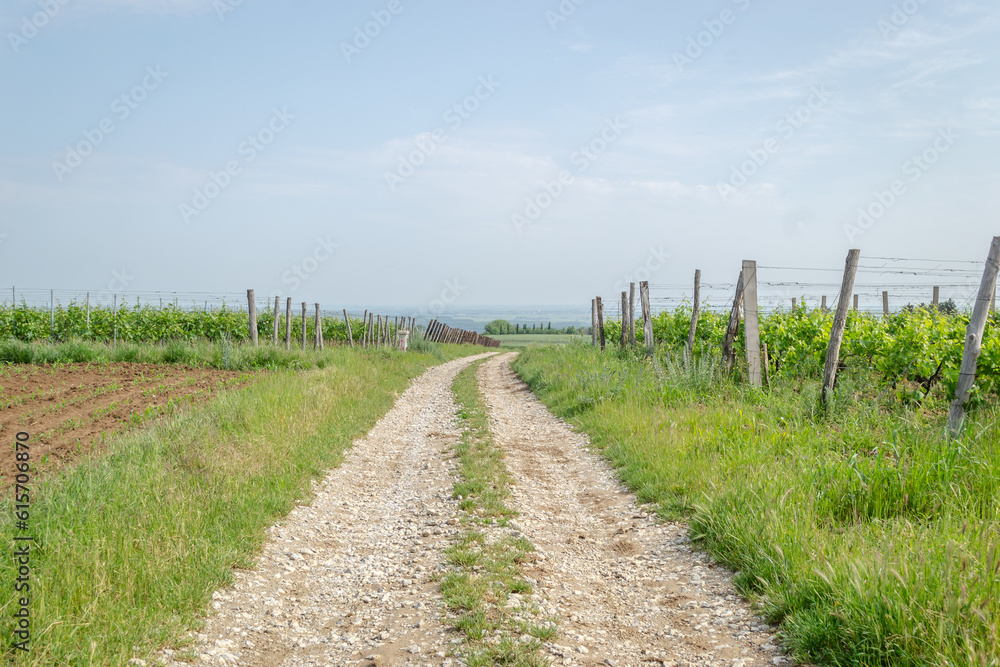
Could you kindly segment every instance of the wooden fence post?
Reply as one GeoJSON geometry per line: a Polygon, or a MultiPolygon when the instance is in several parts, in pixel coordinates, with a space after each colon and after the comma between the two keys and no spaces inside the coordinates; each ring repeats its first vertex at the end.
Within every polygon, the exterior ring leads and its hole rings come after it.
{"type": "Polygon", "coordinates": [[[249,332],[251,345],[256,347],[258,344],[258,328],[254,289],[248,289],[247,292],[249,324],[249,332]]]}
{"type": "Polygon", "coordinates": [[[349,345],[352,349],[354,346],[351,325],[347,311],[344,308],[343,312],[345,320],[349,343],[349,345]]]}
{"type": "Polygon", "coordinates": [[[594,347],[599,347],[599,339],[597,321],[597,300],[595,297],[592,301],[592,343],[594,347]]]}
{"type": "Polygon", "coordinates": [[[859,295],[855,294],[853,296],[853,310],[858,312],[859,308],[859,295]]]}
{"type": "Polygon", "coordinates": [[[606,346],[603,311],[603,306],[601,297],[596,297],[597,307],[597,312],[599,336],[600,348],[604,353],[606,346]]]}
{"type": "MultiPolygon", "coordinates": [[[[90,294],[91,293],[87,292],[86,301],[86,328],[88,335],[90,331],[91,307],[90,309],[90,294]]],[[[12,308],[16,306],[12,301],[12,308]]]]}
{"type": "Polygon", "coordinates": [[[751,386],[758,388],[762,388],[760,335],[759,330],[756,263],[752,260],[744,260],[743,265],[744,287],[744,315],[746,350],[746,358],[748,366],[748,376],[751,386]]]}
{"type": "Polygon", "coordinates": [[[636,284],[631,281],[629,292],[629,342],[630,346],[635,347],[636,343],[635,330],[635,300],[636,284]]]}
{"type": "Polygon", "coordinates": [[[280,297],[275,295],[274,308],[274,316],[272,340],[272,345],[276,346],[278,342],[278,336],[280,320],[280,297]]]}
{"type": "Polygon", "coordinates": [[[973,313],[967,329],[965,347],[955,396],[950,409],[948,427],[951,437],[958,437],[964,421],[964,406],[968,399],[975,380],[979,356],[989,310],[990,300],[996,285],[998,270],[1000,270],[1000,235],[993,239],[973,313]]]}
{"type": "Polygon", "coordinates": [[[628,326],[627,319],[627,309],[628,305],[627,294],[624,290],[621,293],[621,334],[620,339],[621,347],[626,347],[628,338],[627,335],[628,326]]]}
{"type": "Polygon", "coordinates": [[[846,328],[849,306],[849,299],[852,294],[859,260],[860,250],[851,248],[847,257],[840,296],[835,317],[833,323],[826,359],[822,392],[822,400],[824,404],[828,404],[829,396],[834,388],[839,362],[839,356],[844,332],[846,328]]]}
{"type": "Polygon", "coordinates": [[[304,351],[306,349],[307,329],[307,302],[301,302],[301,323],[302,327],[301,336],[301,347],[304,351]]]}
{"type": "Polygon", "coordinates": [[[791,300],[792,306],[792,311],[794,311],[796,309],[797,305],[797,300],[796,298],[792,298],[791,300]]]}
{"type": "Polygon", "coordinates": [[[314,350],[319,351],[323,350],[321,327],[320,306],[319,302],[314,304],[315,309],[314,322],[314,350]]]}
{"type": "Polygon", "coordinates": [[[735,341],[739,328],[741,307],[743,299],[743,272],[741,271],[738,279],[732,307],[722,348],[723,359],[727,372],[731,372],[735,362],[735,341]]]}
{"type": "Polygon", "coordinates": [[[54,322],[54,290],[50,290],[50,338],[55,339],[54,322]]]}
{"type": "Polygon", "coordinates": [[[932,303],[936,310],[938,308],[940,301],[940,286],[934,286],[933,289],[932,303]]]}
{"type": "Polygon", "coordinates": [[[285,344],[286,350],[290,350],[292,326],[291,320],[292,310],[292,301],[291,297],[287,297],[286,302],[285,331],[285,344]]]}
{"type": "Polygon", "coordinates": [[[689,358],[693,360],[693,351],[696,335],[700,309],[700,290],[701,270],[695,270],[693,308],[689,333],[686,348],[686,352],[689,358]]]}
{"type": "Polygon", "coordinates": [[[890,315],[889,302],[889,295],[888,291],[883,291],[882,298],[883,296],[883,313],[886,318],[890,315]]]}
{"type": "Polygon", "coordinates": [[[640,302],[643,320],[644,342],[646,353],[650,355],[654,353],[655,349],[655,344],[649,293],[649,285],[648,281],[643,281],[639,282],[640,302]]]}
{"type": "Polygon", "coordinates": [[[824,313],[828,312],[827,301],[827,296],[823,294],[821,302],[821,309],[823,313],[824,313]]]}

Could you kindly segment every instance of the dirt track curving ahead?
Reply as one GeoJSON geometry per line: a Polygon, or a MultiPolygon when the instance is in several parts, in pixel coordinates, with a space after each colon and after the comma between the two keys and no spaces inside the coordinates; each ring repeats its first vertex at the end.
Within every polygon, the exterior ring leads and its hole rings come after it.
{"type": "MultiPolygon", "coordinates": [[[[329,665],[462,665],[455,653],[462,639],[445,626],[437,576],[447,570],[443,551],[459,528],[457,502],[451,498],[454,462],[450,447],[457,439],[451,382],[474,358],[465,358],[430,369],[414,383],[367,436],[354,444],[341,466],[328,474],[311,505],[300,507],[273,529],[256,569],[237,573],[234,587],[215,593],[214,615],[196,639],[195,655],[206,663],[293,667],[329,665]]],[[[480,386],[490,411],[491,425],[515,484],[511,503],[520,513],[513,523],[537,549],[536,560],[525,566],[525,575],[536,583],[534,598],[546,613],[559,619],[559,637],[544,646],[548,660],[561,665],[762,667],[790,663],[776,648],[772,630],[757,619],[731,586],[731,575],[691,547],[685,525],[660,522],[649,516],[617,482],[613,471],[589,449],[587,439],[550,414],[510,369],[510,354],[491,357],[480,369],[480,386]]],[[[180,656],[168,650],[160,656],[167,664],[181,666],[180,656]]]]}

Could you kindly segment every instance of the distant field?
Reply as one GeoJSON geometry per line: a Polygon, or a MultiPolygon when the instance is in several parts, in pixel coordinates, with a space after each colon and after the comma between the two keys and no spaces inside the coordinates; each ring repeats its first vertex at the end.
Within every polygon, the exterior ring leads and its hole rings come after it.
{"type": "Polygon", "coordinates": [[[513,347],[526,347],[530,344],[537,344],[541,345],[552,344],[557,344],[561,345],[570,343],[576,341],[583,341],[590,340],[590,335],[564,334],[507,334],[505,335],[495,335],[490,336],[500,341],[502,346],[513,347]]]}

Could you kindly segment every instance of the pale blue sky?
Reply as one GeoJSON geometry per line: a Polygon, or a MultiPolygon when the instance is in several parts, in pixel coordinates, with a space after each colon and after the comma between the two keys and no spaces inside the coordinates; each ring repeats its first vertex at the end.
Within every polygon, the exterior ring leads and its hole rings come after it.
{"type": "Polygon", "coordinates": [[[849,0],[715,0],[697,3],[593,0],[484,2],[417,0],[347,2],[225,0],[5,0],[0,11],[0,122],[0,285],[103,290],[125,268],[129,290],[273,291],[326,304],[405,304],[425,308],[444,293],[458,304],[588,304],[649,263],[652,283],[686,283],[698,267],[707,282],[732,282],[744,257],[775,266],[841,266],[848,247],[878,256],[979,259],[1000,229],[1000,67],[1000,5],[984,2],[849,0]],[[89,156],[68,155],[97,132],[104,136],[89,156]],[[860,206],[882,216],[857,227],[860,206]],[[345,50],[366,27],[376,37],[345,50]]]}

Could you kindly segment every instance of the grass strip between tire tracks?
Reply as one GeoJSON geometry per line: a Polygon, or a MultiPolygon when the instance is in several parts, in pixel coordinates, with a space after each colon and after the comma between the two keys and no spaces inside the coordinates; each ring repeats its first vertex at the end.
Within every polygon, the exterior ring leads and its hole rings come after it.
{"type": "Polygon", "coordinates": [[[455,445],[459,478],[452,493],[461,503],[463,529],[446,552],[449,563],[454,569],[444,577],[441,585],[451,624],[466,637],[463,656],[469,667],[486,667],[492,665],[540,666],[549,664],[540,654],[542,641],[554,638],[557,625],[551,620],[537,621],[538,608],[531,602],[532,584],[521,576],[520,567],[534,550],[531,543],[510,526],[509,519],[516,514],[505,502],[509,496],[510,478],[503,460],[503,451],[494,443],[489,427],[487,409],[480,394],[477,374],[482,362],[478,362],[461,371],[453,385],[463,432],[460,442],[455,445]]]}

